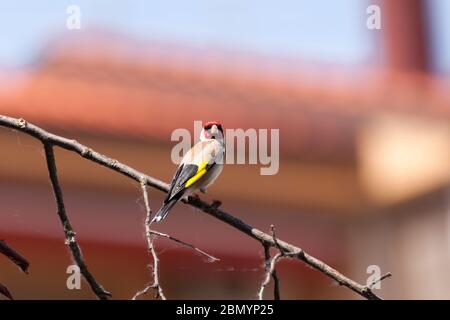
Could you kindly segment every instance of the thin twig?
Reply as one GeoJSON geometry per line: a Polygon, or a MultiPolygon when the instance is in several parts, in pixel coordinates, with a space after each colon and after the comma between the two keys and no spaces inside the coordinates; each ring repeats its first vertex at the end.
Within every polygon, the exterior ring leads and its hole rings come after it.
{"type": "Polygon", "coordinates": [[[57,213],[60,219],[64,232],[66,241],[65,242],[69,247],[73,258],[80,269],[81,273],[85,278],[93,291],[99,299],[107,299],[111,297],[111,294],[104,289],[97,281],[88,269],[81,252],[81,250],[76,240],[74,230],[71,225],[68,216],[67,216],[63,199],[63,195],[58,180],[54,153],[52,144],[44,141],[44,146],[47,165],[57,207],[57,213]]]}
{"type": "MultiPolygon", "coordinates": [[[[117,172],[139,182],[144,175],[147,185],[164,192],[168,192],[169,185],[157,179],[147,175],[118,161],[103,155],[74,140],[68,139],[48,132],[22,119],[18,119],[0,115],[0,126],[7,127],[21,131],[42,141],[46,141],[69,151],[74,152],[87,159],[117,172]]],[[[334,280],[339,284],[348,288],[366,299],[375,300],[382,299],[371,290],[349,278],[320,260],[306,253],[303,249],[278,239],[278,247],[288,252],[294,257],[300,260],[334,280]]],[[[272,236],[257,229],[226,212],[198,198],[190,197],[186,200],[181,201],[201,210],[206,213],[242,232],[262,244],[267,244],[270,246],[276,246],[272,236]]]]}
{"type": "Polygon", "coordinates": [[[373,287],[373,286],[387,278],[391,277],[393,275],[389,272],[371,282],[370,284],[366,286],[368,289],[372,289],[373,287]]]}
{"type": "MultiPolygon", "coordinates": [[[[274,265],[274,269],[272,273],[272,277],[274,281],[274,300],[280,300],[280,282],[274,265]]],[[[274,241],[275,245],[278,249],[283,256],[285,253],[284,249],[279,245],[276,236],[275,229],[274,225],[271,225],[271,229],[273,241],[274,241]]]]}
{"type": "Polygon", "coordinates": [[[21,269],[24,273],[28,273],[29,262],[18,252],[10,246],[3,240],[0,240],[0,253],[6,256],[7,257],[21,269]]]}
{"type": "Polygon", "coordinates": [[[159,297],[164,300],[166,299],[163,291],[161,286],[159,282],[159,272],[158,274],[159,266],[159,260],[156,253],[153,242],[155,238],[151,236],[161,236],[178,243],[188,247],[201,254],[205,256],[212,262],[219,261],[219,259],[211,255],[188,243],[183,241],[164,233],[159,232],[155,230],[151,230],[150,227],[152,223],[151,216],[151,210],[149,202],[147,186],[146,180],[144,176],[141,180],[141,190],[143,195],[146,212],[145,226],[147,243],[148,249],[151,253],[153,258],[153,284],[146,286],[143,290],[139,291],[133,296],[132,300],[136,300],[139,296],[147,294],[150,289],[156,289],[159,297]]]}
{"type": "Polygon", "coordinates": [[[285,253],[285,252],[284,248],[281,247],[278,242],[276,235],[276,233],[274,225],[272,224],[270,227],[272,238],[276,248],[283,254],[285,253]]]}
{"type": "MultiPolygon", "coordinates": [[[[266,245],[263,246],[264,250],[264,262],[266,275],[267,277],[267,273],[271,274],[272,278],[274,282],[274,300],[279,300],[281,299],[280,290],[280,285],[278,276],[275,267],[271,273],[270,270],[271,261],[270,250],[270,246],[266,245]]],[[[261,292],[261,294],[257,296],[259,297],[261,301],[263,298],[263,292],[261,292]]],[[[262,287],[261,285],[260,289],[260,291],[262,287]]],[[[264,280],[263,284],[266,281],[264,280]]]]}
{"type": "Polygon", "coordinates": [[[276,248],[280,251],[278,254],[271,258],[270,253],[270,245],[263,243],[265,262],[265,276],[259,290],[258,295],[259,300],[263,300],[263,293],[265,288],[270,281],[270,277],[272,276],[274,283],[274,300],[280,300],[280,282],[276,270],[276,263],[282,258],[295,256],[295,254],[286,251],[280,246],[276,237],[275,228],[273,224],[270,227],[272,238],[276,248]]]}
{"type": "MultiPolygon", "coordinates": [[[[25,258],[18,252],[4,241],[5,240],[0,240],[0,253],[4,255],[21,269],[21,271],[27,274],[28,274],[28,271],[29,263],[26,258],[25,258]]],[[[0,284],[0,294],[4,295],[6,297],[11,300],[15,300],[14,299],[12,295],[7,287],[1,283],[0,284]]]]}
{"type": "Polygon", "coordinates": [[[11,300],[15,300],[14,299],[7,287],[0,283],[0,294],[4,295],[6,297],[11,300]]]}
{"type": "Polygon", "coordinates": [[[132,299],[135,300],[140,296],[147,293],[151,289],[155,289],[157,293],[155,297],[160,298],[163,300],[166,300],[164,293],[159,281],[159,259],[156,252],[153,241],[152,232],[150,228],[151,224],[151,214],[152,214],[149,202],[147,187],[147,182],[145,177],[142,177],[140,183],[144,201],[146,211],[145,226],[145,231],[147,242],[147,247],[152,256],[153,260],[152,274],[153,276],[153,284],[148,286],[142,290],[136,293],[132,299]]]}
{"type": "Polygon", "coordinates": [[[149,251],[151,252],[153,259],[154,263],[153,264],[153,270],[154,282],[153,286],[156,288],[157,292],[157,298],[161,298],[162,300],[166,300],[163,290],[159,282],[159,259],[156,253],[156,251],[153,245],[152,237],[148,235],[149,251]]]}
{"type": "Polygon", "coordinates": [[[259,300],[263,300],[263,294],[266,287],[269,283],[271,277],[275,271],[275,266],[278,260],[283,257],[283,254],[279,252],[280,253],[275,254],[270,260],[269,258],[268,266],[267,270],[266,270],[264,279],[260,287],[258,294],[258,298],[259,300]]]}
{"type": "Polygon", "coordinates": [[[280,282],[276,271],[274,268],[274,271],[272,273],[272,277],[274,281],[274,300],[279,300],[281,299],[280,290],[280,282]]]}
{"type": "Polygon", "coordinates": [[[153,284],[151,285],[147,285],[144,289],[137,292],[132,298],[132,300],[138,300],[136,299],[142,295],[146,295],[150,289],[156,289],[156,288],[153,284]]]}
{"type": "Polygon", "coordinates": [[[167,234],[162,233],[154,230],[150,230],[150,234],[152,234],[158,236],[164,237],[178,243],[188,247],[201,254],[202,255],[206,256],[210,262],[213,262],[220,261],[220,259],[213,256],[190,244],[176,238],[167,234]]]}

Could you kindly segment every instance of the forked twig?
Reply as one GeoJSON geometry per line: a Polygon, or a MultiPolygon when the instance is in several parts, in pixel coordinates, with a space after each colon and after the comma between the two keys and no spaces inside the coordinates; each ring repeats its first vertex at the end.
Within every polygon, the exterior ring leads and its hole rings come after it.
{"type": "Polygon", "coordinates": [[[145,178],[146,177],[142,177],[140,182],[141,190],[143,195],[146,212],[146,216],[144,224],[145,226],[145,231],[147,242],[147,250],[151,253],[153,261],[152,273],[153,277],[153,284],[146,287],[142,290],[136,293],[132,299],[132,300],[136,300],[140,296],[147,293],[151,289],[156,289],[156,298],[161,298],[162,300],[166,300],[164,293],[159,281],[159,260],[154,246],[153,239],[150,227],[151,225],[151,214],[152,214],[149,202],[147,187],[147,182],[145,178]]]}

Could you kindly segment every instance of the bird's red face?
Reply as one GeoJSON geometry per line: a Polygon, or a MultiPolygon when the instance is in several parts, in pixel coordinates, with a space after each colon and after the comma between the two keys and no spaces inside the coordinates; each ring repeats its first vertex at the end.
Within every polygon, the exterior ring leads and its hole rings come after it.
{"type": "Polygon", "coordinates": [[[204,138],[209,139],[215,139],[220,135],[222,138],[223,136],[223,130],[222,126],[219,122],[215,121],[209,121],[211,122],[207,122],[203,127],[203,132],[204,138]]]}

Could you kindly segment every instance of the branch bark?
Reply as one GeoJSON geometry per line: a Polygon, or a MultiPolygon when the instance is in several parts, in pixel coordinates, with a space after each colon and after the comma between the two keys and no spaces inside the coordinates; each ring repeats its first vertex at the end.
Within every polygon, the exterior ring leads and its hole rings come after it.
{"type": "Polygon", "coordinates": [[[153,284],[148,286],[142,290],[136,293],[132,300],[136,300],[140,296],[147,293],[151,289],[156,289],[156,298],[160,298],[165,301],[166,299],[164,292],[160,284],[159,277],[159,259],[157,255],[155,247],[154,247],[152,231],[150,228],[152,220],[151,219],[151,210],[148,197],[147,184],[145,177],[142,177],[140,182],[146,211],[145,226],[145,231],[147,242],[148,251],[151,253],[153,260],[152,272],[153,278],[153,284]]]}
{"type": "Polygon", "coordinates": [[[280,282],[276,270],[276,264],[280,259],[285,258],[290,258],[294,256],[294,254],[285,251],[278,243],[276,236],[274,224],[270,226],[272,237],[275,245],[279,252],[272,257],[270,255],[270,246],[266,244],[263,245],[264,250],[265,264],[265,269],[266,273],[263,281],[258,292],[258,299],[263,300],[264,291],[266,287],[270,281],[270,277],[272,277],[274,282],[274,300],[280,300],[280,282]]]}
{"type": "Polygon", "coordinates": [[[50,142],[44,141],[44,147],[48,171],[57,207],[57,213],[61,222],[65,236],[65,242],[68,246],[72,254],[72,256],[89,285],[98,298],[103,300],[111,297],[111,294],[108,292],[101,286],[90,272],[85,262],[80,248],[76,240],[76,234],[66,213],[65,207],[63,199],[63,194],[58,179],[53,146],[50,142]]]}
{"type": "Polygon", "coordinates": [[[217,258],[186,242],[185,242],[167,234],[159,232],[150,228],[152,222],[151,217],[152,213],[149,200],[147,186],[146,178],[142,177],[140,185],[143,196],[145,209],[146,211],[146,216],[144,224],[147,242],[147,247],[153,258],[153,273],[153,284],[146,286],[143,290],[139,291],[133,296],[132,300],[136,300],[140,296],[148,293],[149,289],[155,289],[157,293],[156,298],[160,298],[166,300],[164,293],[159,281],[159,262],[154,245],[154,239],[158,236],[160,236],[190,248],[196,252],[204,256],[211,262],[219,261],[220,259],[217,258]]]}
{"type": "Polygon", "coordinates": [[[275,266],[279,259],[283,257],[282,253],[278,253],[270,259],[268,260],[267,265],[267,269],[264,280],[263,281],[260,287],[258,294],[258,298],[259,300],[263,300],[263,294],[266,287],[269,283],[270,281],[270,277],[273,276],[276,271],[275,266]]]}
{"type": "Polygon", "coordinates": [[[371,283],[368,285],[365,286],[370,289],[371,289],[378,283],[382,281],[387,278],[391,277],[393,275],[389,272],[385,274],[377,279],[376,279],[371,283]]]}
{"type": "Polygon", "coordinates": [[[0,283],[0,294],[4,295],[6,297],[11,300],[15,300],[14,299],[7,287],[0,283]]]}
{"type": "MultiPolygon", "coordinates": [[[[29,262],[18,252],[10,246],[3,240],[0,240],[0,253],[4,255],[10,260],[18,266],[24,273],[28,273],[29,262]]],[[[4,295],[6,297],[11,300],[14,300],[12,295],[8,289],[7,287],[0,283],[0,294],[4,295]]]]}
{"type": "Polygon", "coordinates": [[[24,273],[28,273],[29,262],[18,252],[10,246],[3,240],[0,240],[0,253],[1,253],[7,257],[21,269],[24,273]]]}
{"type": "MultiPolygon", "coordinates": [[[[198,198],[190,197],[187,199],[183,199],[183,202],[199,209],[217,219],[231,226],[264,245],[281,248],[285,252],[309,265],[335,281],[340,285],[348,288],[359,295],[367,299],[374,300],[382,299],[369,288],[349,278],[320,260],[310,255],[299,247],[278,239],[276,245],[272,236],[257,229],[228,213],[218,208],[217,205],[205,202],[198,198]]],[[[74,140],[68,139],[48,132],[39,127],[27,122],[23,119],[18,119],[0,115],[0,126],[11,128],[22,132],[34,137],[42,142],[58,146],[69,151],[74,152],[87,159],[128,177],[138,182],[144,177],[147,184],[152,187],[164,192],[168,191],[169,187],[166,183],[147,175],[116,160],[103,155],[74,140]]]]}

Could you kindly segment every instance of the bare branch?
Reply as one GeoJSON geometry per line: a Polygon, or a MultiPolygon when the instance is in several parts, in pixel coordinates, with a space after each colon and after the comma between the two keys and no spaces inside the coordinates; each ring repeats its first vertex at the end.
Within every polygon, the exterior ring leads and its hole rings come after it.
{"type": "Polygon", "coordinates": [[[145,226],[145,231],[147,242],[147,247],[152,256],[153,260],[152,275],[153,273],[153,284],[148,286],[135,294],[132,300],[136,300],[140,296],[147,293],[151,289],[156,289],[156,298],[161,298],[162,300],[166,300],[164,293],[159,281],[159,259],[155,250],[153,242],[152,231],[150,228],[151,224],[151,210],[148,197],[147,184],[146,178],[142,176],[140,183],[144,201],[146,211],[145,226]]]}
{"type": "Polygon", "coordinates": [[[285,251],[279,244],[277,239],[274,225],[272,224],[270,227],[272,238],[276,248],[280,251],[280,253],[284,254],[285,252],[285,251]]]}
{"type": "Polygon", "coordinates": [[[76,235],[71,225],[65,209],[62,191],[58,181],[57,172],[53,147],[50,143],[44,142],[45,155],[49,174],[57,207],[57,213],[60,219],[66,239],[65,243],[68,245],[73,257],[81,272],[90,286],[92,290],[97,296],[100,299],[108,299],[112,295],[104,289],[97,281],[88,269],[81,252],[81,250],[76,240],[75,235],[76,235]]]}
{"type": "Polygon", "coordinates": [[[382,276],[378,278],[373,281],[369,285],[365,286],[369,289],[372,289],[374,285],[382,281],[387,278],[391,277],[393,275],[389,272],[387,273],[382,276]]]}
{"type": "Polygon", "coordinates": [[[266,271],[264,279],[260,287],[258,295],[259,300],[262,300],[265,287],[269,284],[271,275],[274,281],[274,300],[280,300],[280,285],[278,276],[275,267],[277,262],[282,258],[288,257],[292,257],[295,255],[285,251],[278,243],[276,236],[274,224],[270,226],[273,241],[276,248],[280,251],[271,259],[270,252],[270,245],[263,243],[264,250],[265,264],[265,271],[266,271]]]}
{"type": "MultiPolygon", "coordinates": [[[[278,276],[274,265],[274,269],[272,273],[272,277],[274,281],[274,300],[280,300],[280,284],[278,276]]],[[[283,256],[285,253],[285,251],[279,245],[277,241],[274,225],[271,225],[271,229],[272,237],[276,247],[277,247],[280,252],[283,256]]],[[[270,255],[270,251],[269,249],[269,253],[270,255]]]]}
{"type": "Polygon", "coordinates": [[[147,285],[144,289],[137,292],[132,298],[132,300],[137,300],[137,298],[141,296],[142,295],[143,295],[147,294],[150,289],[156,289],[155,285],[151,284],[153,285],[147,285]]]}
{"type": "Polygon", "coordinates": [[[164,233],[159,232],[155,230],[151,230],[150,227],[152,223],[151,216],[152,212],[150,207],[148,194],[146,178],[142,176],[140,186],[141,184],[141,190],[143,195],[146,212],[145,226],[147,243],[148,249],[152,255],[153,259],[153,284],[147,286],[142,290],[137,292],[131,300],[136,300],[140,296],[148,293],[149,289],[153,289],[157,290],[157,296],[164,300],[166,299],[162,288],[159,282],[159,260],[157,256],[156,251],[154,247],[154,236],[161,236],[178,243],[188,247],[201,254],[207,257],[209,261],[214,262],[219,260],[219,259],[205,252],[190,244],[164,233]]]}
{"type": "Polygon", "coordinates": [[[265,245],[264,246],[264,254],[265,274],[265,278],[258,294],[258,298],[261,300],[263,299],[263,295],[264,287],[269,283],[265,284],[264,283],[266,282],[266,278],[268,274],[271,274],[272,278],[274,282],[274,300],[280,300],[281,296],[280,295],[280,285],[278,276],[275,267],[273,268],[272,273],[270,269],[271,264],[270,247],[271,246],[265,245]]]}
{"type": "Polygon", "coordinates": [[[273,276],[273,275],[275,271],[275,266],[278,260],[283,257],[283,253],[278,253],[270,259],[268,261],[268,266],[265,275],[264,279],[260,287],[258,294],[258,298],[259,300],[263,300],[263,294],[266,287],[269,284],[271,276],[273,276]]]}
{"type": "Polygon", "coordinates": [[[213,256],[190,244],[176,238],[167,234],[162,233],[154,230],[150,230],[150,234],[152,234],[158,236],[164,237],[178,243],[190,248],[204,256],[207,257],[210,262],[213,262],[220,261],[220,259],[213,256]]]}
{"type": "Polygon", "coordinates": [[[272,277],[274,281],[274,300],[279,300],[281,299],[280,290],[280,283],[276,270],[274,269],[272,273],[272,277]]]}
{"type": "MultiPolygon", "coordinates": [[[[183,202],[195,207],[240,231],[262,244],[266,244],[270,246],[282,248],[285,252],[300,260],[334,280],[340,285],[345,286],[366,299],[375,300],[381,299],[368,288],[347,277],[320,260],[306,253],[303,249],[278,239],[278,245],[275,244],[272,236],[257,229],[215,206],[194,197],[189,197],[188,200],[182,200],[183,202]]],[[[34,137],[39,140],[56,145],[62,148],[76,153],[85,158],[117,172],[139,182],[145,177],[147,185],[167,193],[169,189],[168,184],[142,173],[137,170],[99,153],[75,141],[48,132],[22,119],[13,118],[0,115],[0,126],[7,127],[18,130],[34,137]]]]}
{"type": "Polygon", "coordinates": [[[7,287],[0,283],[0,294],[4,295],[6,297],[11,300],[15,300],[14,299],[11,294],[7,287]]]}
{"type": "MultiPolygon", "coordinates": [[[[29,262],[23,256],[10,246],[3,240],[0,240],[0,253],[4,255],[10,260],[18,266],[23,272],[28,274],[28,272],[29,262]]],[[[14,300],[10,292],[7,287],[0,283],[0,294],[4,295],[6,297],[11,300],[14,300]]]]}
{"type": "Polygon", "coordinates": [[[10,246],[3,240],[0,240],[0,253],[1,253],[7,257],[19,267],[24,273],[28,273],[29,262],[23,256],[10,246]]]}

